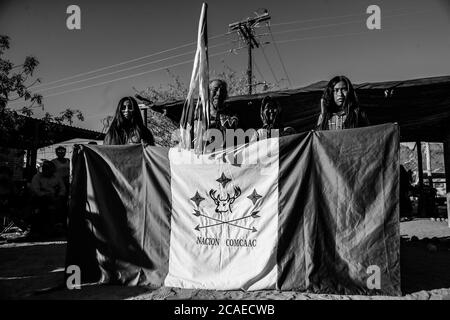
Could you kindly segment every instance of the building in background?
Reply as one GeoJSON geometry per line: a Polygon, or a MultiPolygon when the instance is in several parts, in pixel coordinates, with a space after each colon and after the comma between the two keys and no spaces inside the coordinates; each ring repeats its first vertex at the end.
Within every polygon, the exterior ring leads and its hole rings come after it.
{"type": "Polygon", "coordinates": [[[44,160],[52,160],[56,158],[56,153],[55,151],[57,147],[62,146],[66,148],[66,153],[65,157],[72,160],[73,148],[75,144],[88,144],[94,142],[98,145],[102,145],[104,140],[95,140],[75,138],[70,140],[61,142],[51,145],[43,147],[37,150],[37,165],[39,168],[44,160]]]}

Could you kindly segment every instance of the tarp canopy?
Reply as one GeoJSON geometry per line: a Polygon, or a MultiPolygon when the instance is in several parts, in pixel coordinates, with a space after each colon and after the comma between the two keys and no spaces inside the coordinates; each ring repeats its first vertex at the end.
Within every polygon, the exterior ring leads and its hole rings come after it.
{"type": "MultiPolygon", "coordinates": [[[[400,124],[401,141],[417,141],[415,140],[442,142],[444,133],[450,120],[450,76],[435,77],[410,80],[355,84],[355,88],[361,105],[366,112],[372,125],[394,122],[400,124]]],[[[265,96],[272,96],[280,102],[283,114],[282,119],[285,126],[291,126],[298,132],[308,131],[314,128],[320,112],[320,99],[323,91],[328,81],[321,81],[303,88],[271,92],[262,94],[229,97],[227,101],[229,112],[238,114],[240,127],[244,129],[253,128],[260,128],[262,124],[259,112],[261,101],[265,96]]],[[[173,101],[167,103],[153,105],[153,109],[163,113],[174,121],[179,122],[184,101],[173,101]]]]}
{"type": "Polygon", "coordinates": [[[71,126],[42,120],[34,118],[18,115],[15,127],[15,129],[8,132],[2,132],[0,139],[0,146],[26,150],[27,149],[37,149],[54,144],[77,138],[92,140],[103,140],[104,136],[104,133],[94,131],[71,126]]]}

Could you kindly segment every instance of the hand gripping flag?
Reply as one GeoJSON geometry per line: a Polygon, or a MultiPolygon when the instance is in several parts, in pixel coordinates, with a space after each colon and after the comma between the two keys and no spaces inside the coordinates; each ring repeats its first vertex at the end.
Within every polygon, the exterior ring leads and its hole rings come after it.
{"type": "Polygon", "coordinates": [[[203,153],[205,145],[204,134],[209,126],[209,78],[208,55],[207,20],[207,4],[203,2],[198,31],[197,46],[188,94],[184,106],[180,123],[180,142],[182,148],[189,150],[193,147],[197,153],[203,153]],[[194,104],[194,93],[198,87],[199,98],[194,104]]]}

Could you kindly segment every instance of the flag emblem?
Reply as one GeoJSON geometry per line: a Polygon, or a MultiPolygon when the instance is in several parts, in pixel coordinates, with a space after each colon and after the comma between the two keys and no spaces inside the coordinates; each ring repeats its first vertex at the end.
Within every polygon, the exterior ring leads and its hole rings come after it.
{"type": "MultiPolygon", "coordinates": [[[[233,189],[234,193],[225,192],[226,196],[221,194],[221,191],[216,189],[210,189],[209,194],[210,201],[211,199],[214,204],[215,208],[214,210],[208,210],[204,207],[200,208],[200,204],[207,198],[202,197],[198,190],[190,200],[195,203],[193,215],[199,218],[201,217],[206,218],[206,223],[199,222],[194,228],[197,232],[205,229],[225,226],[237,228],[254,232],[258,231],[255,226],[250,227],[248,225],[242,225],[250,220],[260,218],[259,211],[252,209],[250,213],[239,217],[231,217],[232,212],[232,206],[237,198],[241,197],[241,188],[235,185],[233,189]]],[[[221,177],[216,180],[224,188],[232,180],[222,173],[221,177]]],[[[249,196],[247,198],[252,201],[254,207],[259,198],[263,197],[256,192],[256,189],[253,189],[253,193],[249,196]]]]}

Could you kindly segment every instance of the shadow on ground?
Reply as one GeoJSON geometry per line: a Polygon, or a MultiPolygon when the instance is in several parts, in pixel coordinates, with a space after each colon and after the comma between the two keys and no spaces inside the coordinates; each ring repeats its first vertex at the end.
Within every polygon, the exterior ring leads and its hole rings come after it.
{"type": "Polygon", "coordinates": [[[144,292],[149,292],[149,288],[143,287],[130,287],[103,285],[85,286],[80,290],[69,290],[65,288],[64,273],[66,245],[66,241],[26,242],[18,240],[0,246],[0,299],[124,299],[138,295],[144,292]]]}
{"type": "Polygon", "coordinates": [[[401,244],[401,268],[402,294],[408,294],[423,290],[430,290],[444,288],[450,288],[450,238],[435,238],[432,240],[406,241],[401,244]]]}
{"type": "MultiPolygon", "coordinates": [[[[170,299],[320,299],[346,300],[355,298],[351,296],[325,295],[316,295],[305,293],[292,292],[262,291],[251,292],[233,291],[192,290],[172,288],[162,288],[155,290],[148,287],[130,287],[106,285],[84,285],[81,290],[67,290],[64,285],[64,271],[66,242],[59,240],[44,242],[22,242],[5,243],[0,245],[0,299],[151,299],[155,300],[170,299]]],[[[450,289],[438,290],[444,288],[450,288],[450,240],[448,227],[434,222],[418,221],[414,222],[401,223],[402,235],[405,239],[401,241],[401,264],[402,292],[408,299],[428,299],[432,296],[439,298],[445,296],[450,297],[450,289]],[[432,235],[434,239],[419,237],[411,242],[411,235],[417,235],[416,228],[422,232],[429,227],[442,233],[432,235]]],[[[364,297],[360,298],[379,299],[383,297],[364,297]]],[[[429,232],[423,233],[430,236],[429,232]]]]}

